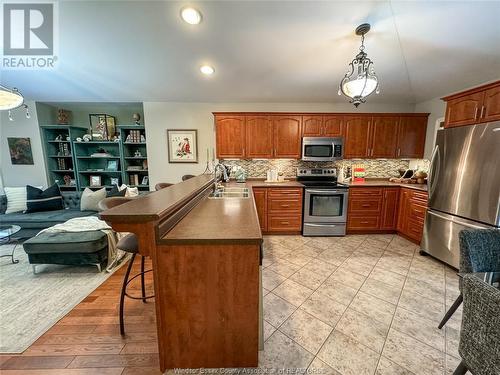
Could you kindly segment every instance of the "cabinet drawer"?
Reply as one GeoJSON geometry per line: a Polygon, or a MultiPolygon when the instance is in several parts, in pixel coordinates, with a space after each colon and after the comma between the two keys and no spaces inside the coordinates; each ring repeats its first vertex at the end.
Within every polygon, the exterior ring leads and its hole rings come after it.
{"type": "Polygon", "coordinates": [[[411,190],[410,195],[410,200],[412,200],[418,202],[422,202],[419,204],[423,204],[425,206],[427,206],[428,196],[427,192],[417,191],[415,190],[411,190]]]}
{"type": "Polygon", "coordinates": [[[301,199],[302,195],[302,189],[300,188],[269,188],[268,191],[268,196],[269,200],[274,199],[289,199],[287,200],[294,199],[301,199]]]}
{"type": "Polygon", "coordinates": [[[406,230],[406,235],[415,240],[420,242],[422,236],[424,223],[423,221],[416,219],[410,218],[407,223],[406,230]]]}
{"type": "Polygon", "coordinates": [[[268,218],[268,231],[273,232],[287,232],[300,231],[302,227],[302,219],[301,215],[285,216],[287,215],[274,215],[270,214],[268,218]]]}
{"type": "Polygon", "coordinates": [[[296,199],[269,199],[268,204],[268,208],[270,212],[290,212],[288,211],[295,212],[302,212],[302,205],[300,200],[296,199]]]}
{"type": "Polygon", "coordinates": [[[364,216],[362,217],[348,216],[348,221],[347,230],[375,230],[379,229],[380,225],[380,216],[364,216]]]}
{"type": "Polygon", "coordinates": [[[382,210],[382,197],[351,197],[348,208],[348,212],[359,213],[373,212],[378,213],[382,210]]]}
{"type": "Polygon", "coordinates": [[[358,188],[351,188],[353,187],[349,188],[349,195],[356,196],[378,196],[382,197],[383,189],[383,188],[371,188],[366,187],[358,188]]]}
{"type": "Polygon", "coordinates": [[[427,209],[425,206],[418,204],[413,203],[415,202],[410,202],[409,213],[409,218],[413,218],[418,219],[422,221],[425,219],[425,216],[427,209]]]}

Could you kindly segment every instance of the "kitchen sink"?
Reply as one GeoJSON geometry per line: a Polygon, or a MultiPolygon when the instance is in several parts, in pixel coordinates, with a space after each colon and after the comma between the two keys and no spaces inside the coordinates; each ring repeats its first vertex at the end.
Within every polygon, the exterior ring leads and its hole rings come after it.
{"type": "Polygon", "coordinates": [[[213,192],[207,197],[210,199],[245,199],[250,197],[249,189],[247,188],[229,187],[227,188],[223,188],[219,189],[214,192],[213,192]]]}

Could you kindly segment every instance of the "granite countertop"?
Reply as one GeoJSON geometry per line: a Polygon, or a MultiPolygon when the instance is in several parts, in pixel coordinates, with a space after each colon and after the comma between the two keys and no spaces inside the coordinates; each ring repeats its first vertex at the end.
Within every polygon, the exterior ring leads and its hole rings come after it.
{"type": "Polygon", "coordinates": [[[344,182],[344,184],[350,187],[386,187],[397,186],[417,190],[424,191],[428,191],[428,187],[427,184],[418,184],[402,183],[392,182],[387,179],[366,179],[365,182],[344,182]]]}
{"type": "Polygon", "coordinates": [[[164,236],[158,242],[165,244],[182,243],[191,244],[203,242],[232,243],[256,243],[260,244],[262,241],[262,236],[256,208],[251,188],[253,185],[250,183],[243,183],[229,182],[230,186],[248,187],[250,194],[248,198],[238,199],[214,199],[204,198],[164,236]]]}
{"type": "Polygon", "coordinates": [[[228,183],[232,186],[241,186],[245,185],[248,187],[300,187],[304,187],[304,185],[297,181],[293,179],[286,179],[282,182],[267,182],[263,179],[247,179],[245,183],[239,183],[233,180],[228,183]]]}

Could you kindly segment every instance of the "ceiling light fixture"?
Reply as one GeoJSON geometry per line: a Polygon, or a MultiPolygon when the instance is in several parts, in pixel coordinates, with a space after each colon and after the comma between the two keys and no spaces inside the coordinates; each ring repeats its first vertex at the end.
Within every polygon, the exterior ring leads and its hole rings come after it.
{"type": "Polygon", "coordinates": [[[215,71],[215,70],[212,66],[206,65],[204,65],[200,67],[200,72],[205,75],[212,75],[215,71]]]}
{"type": "Polygon", "coordinates": [[[201,12],[196,9],[192,7],[185,7],[181,9],[181,18],[187,23],[192,25],[196,25],[200,23],[202,19],[201,12]]]}
{"type": "Polygon", "coordinates": [[[30,116],[31,118],[28,107],[24,102],[24,98],[17,88],[13,88],[11,89],[5,86],[0,85],[0,111],[8,111],[8,117],[10,121],[14,121],[12,116],[11,111],[20,108],[24,108],[26,112],[26,116],[29,120],[30,116]]]}
{"type": "Polygon", "coordinates": [[[357,108],[360,104],[366,102],[366,98],[374,92],[379,93],[379,87],[378,78],[375,73],[373,66],[373,62],[369,59],[364,51],[364,36],[370,29],[370,24],[365,23],[357,27],[355,31],[356,35],[361,36],[361,42],[360,51],[349,65],[349,69],[339,84],[338,96],[342,94],[349,98],[351,103],[357,108]]]}

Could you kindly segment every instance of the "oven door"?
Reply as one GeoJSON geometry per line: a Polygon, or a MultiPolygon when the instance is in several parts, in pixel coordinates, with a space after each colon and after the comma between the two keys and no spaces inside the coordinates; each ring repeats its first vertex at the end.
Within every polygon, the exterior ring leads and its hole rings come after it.
{"type": "Polygon", "coordinates": [[[347,215],[346,213],[347,205],[348,190],[340,189],[309,189],[305,188],[304,215],[304,223],[345,223],[347,215]]]}

